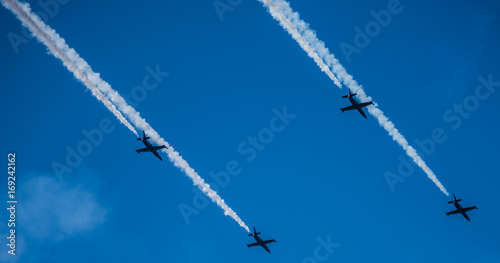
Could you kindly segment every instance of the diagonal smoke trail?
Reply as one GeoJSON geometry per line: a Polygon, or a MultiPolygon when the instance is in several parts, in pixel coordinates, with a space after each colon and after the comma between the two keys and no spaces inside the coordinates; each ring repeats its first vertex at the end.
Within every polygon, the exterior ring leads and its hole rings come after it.
{"type": "MultiPolygon", "coordinates": [[[[92,92],[92,94],[108,108],[117,118],[121,122],[135,134],[138,136],[137,132],[133,126],[125,119],[121,112],[117,110],[115,106],[100,92],[94,84],[92,84],[82,71],[77,68],[75,64],[70,61],[61,51],[57,49],[56,45],[52,43],[47,35],[37,29],[33,21],[29,19],[21,20],[24,26],[32,30],[33,34],[38,35],[37,39],[48,47],[49,53],[57,58],[61,59],[65,67],[92,92]]],[[[2,1],[2,4],[16,14],[15,10],[20,11],[19,6],[13,5],[11,1],[2,1]]]]}
{"type": "MultiPolygon", "coordinates": [[[[303,46],[296,36],[298,32],[313,49],[315,54],[321,58],[336,75],[341,82],[350,88],[359,95],[361,101],[371,101],[371,97],[367,96],[363,89],[353,78],[329,51],[325,46],[324,42],[318,39],[315,32],[309,28],[309,25],[300,18],[298,13],[293,11],[287,1],[281,0],[258,0],[266,7],[274,19],[278,21],[283,28],[302,46],[303,46]]],[[[418,154],[416,150],[412,147],[401,133],[396,129],[394,125],[376,105],[368,106],[369,113],[375,117],[379,123],[400,146],[404,149],[406,153],[427,175],[444,194],[448,196],[450,195],[433,172],[418,154]]],[[[310,49],[304,49],[311,57],[316,56],[311,54],[310,49]]],[[[334,82],[341,89],[340,83],[334,82]]],[[[322,67],[322,71],[326,72],[322,67]]]]}
{"type": "MultiPolygon", "coordinates": [[[[292,36],[292,38],[296,40],[301,47],[308,55],[310,57],[314,60],[320,69],[327,74],[330,79],[338,86],[342,86],[339,81],[334,75],[330,69],[319,56],[317,52],[311,47],[309,42],[301,35],[295,26],[290,23],[290,21],[285,18],[281,12],[275,12],[270,9],[272,16],[279,22],[282,27],[286,29],[288,33],[292,36]]],[[[264,4],[269,1],[263,1],[264,4]]]]}
{"type": "Polygon", "coordinates": [[[52,29],[48,26],[35,14],[31,10],[28,4],[21,3],[16,0],[2,0],[2,4],[7,8],[12,11],[33,34],[37,39],[48,47],[52,54],[63,61],[67,68],[85,84],[89,83],[91,87],[98,88],[97,92],[92,94],[102,96],[102,92],[116,105],[120,111],[124,113],[133,124],[146,132],[153,142],[161,145],[165,145],[170,148],[162,150],[169,155],[168,156],[171,162],[188,176],[198,188],[223,210],[225,215],[229,216],[235,220],[239,225],[249,232],[249,228],[229,206],[225,202],[197,173],[155,130],[145,121],[135,109],[128,105],[124,99],[117,92],[113,90],[109,84],[100,78],[99,74],[93,71],[86,61],[81,58],[76,51],[69,47],[63,39],[52,29]]]}

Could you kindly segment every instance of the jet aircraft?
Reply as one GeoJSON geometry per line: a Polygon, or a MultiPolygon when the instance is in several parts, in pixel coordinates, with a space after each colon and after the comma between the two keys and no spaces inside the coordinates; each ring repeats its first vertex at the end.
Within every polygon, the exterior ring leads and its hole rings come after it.
{"type": "Polygon", "coordinates": [[[256,232],[255,226],[254,229],[254,233],[247,235],[249,236],[253,236],[257,242],[251,244],[247,244],[248,247],[257,246],[262,246],[267,252],[271,253],[271,252],[267,246],[267,244],[273,242],[277,242],[273,239],[269,240],[265,240],[265,241],[261,239],[258,235],[262,233],[258,232],[256,232]]]}
{"type": "Polygon", "coordinates": [[[142,152],[151,152],[157,157],[161,160],[162,160],[161,156],[159,155],[158,150],[165,148],[169,148],[168,147],[164,145],[162,146],[154,146],[147,140],[151,138],[150,137],[146,137],[144,130],[143,133],[143,137],[141,138],[137,138],[137,140],[141,140],[144,144],[146,147],[147,148],[137,149],[136,152],[140,154],[142,152]]]}
{"type": "Polygon", "coordinates": [[[451,214],[456,214],[461,213],[469,222],[470,220],[466,212],[471,211],[469,210],[477,209],[477,207],[476,206],[464,208],[458,203],[463,199],[456,199],[455,194],[454,195],[454,200],[452,201],[447,202],[449,203],[453,203],[457,209],[458,210],[450,211],[452,212],[447,212],[446,215],[448,216],[451,214]]]}
{"type": "Polygon", "coordinates": [[[373,102],[369,101],[371,102],[360,103],[353,97],[357,95],[357,93],[351,93],[351,91],[349,88],[349,94],[342,97],[343,98],[348,98],[352,105],[341,109],[342,112],[352,110],[358,110],[361,115],[366,119],[367,117],[362,108],[373,104],[373,102]]]}

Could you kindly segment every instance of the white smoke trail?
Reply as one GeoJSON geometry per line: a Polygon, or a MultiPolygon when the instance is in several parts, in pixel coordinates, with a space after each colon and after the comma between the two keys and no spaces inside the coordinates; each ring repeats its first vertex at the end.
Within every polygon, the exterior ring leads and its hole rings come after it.
{"type": "Polygon", "coordinates": [[[31,10],[28,4],[21,3],[15,0],[2,0],[3,5],[13,12],[32,32],[42,43],[46,45],[55,56],[63,61],[69,70],[80,77],[86,82],[90,81],[93,87],[97,86],[99,94],[103,95],[99,91],[103,92],[134,125],[138,128],[145,131],[154,143],[161,145],[165,145],[170,148],[162,150],[169,155],[168,156],[171,162],[188,176],[198,188],[223,210],[225,215],[229,216],[235,220],[239,225],[249,232],[249,228],[229,206],[225,202],[197,173],[157,132],[145,121],[135,109],[128,105],[124,99],[106,82],[100,78],[99,74],[94,72],[87,62],[80,57],[76,51],[68,46],[65,41],[52,29],[48,26],[35,14],[31,10]]]}
{"type": "MultiPolygon", "coordinates": [[[[309,28],[309,25],[300,18],[298,13],[293,11],[287,1],[281,0],[258,0],[266,7],[274,19],[278,21],[283,28],[302,46],[303,46],[296,36],[297,32],[301,35],[313,49],[315,54],[325,61],[328,66],[334,73],[342,83],[357,93],[361,101],[372,101],[371,97],[367,96],[363,89],[353,78],[330,52],[325,46],[324,42],[318,39],[315,32],[309,28]]],[[[448,196],[450,195],[433,172],[426,164],[418,154],[416,150],[412,147],[401,133],[396,129],[394,125],[376,105],[368,106],[369,113],[375,117],[379,123],[400,146],[404,149],[406,153],[427,175],[444,194],[448,196]]],[[[310,55],[311,49],[303,49],[312,57],[316,55],[310,55]]],[[[341,89],[340,83],[334,82],[341,89]]],[[[321,70],[326,72],[322,67],[321,70]]]]}
{"type": "MultiPolygon", "coordinates": [[[[339,81],[324,62],[314,50],[310,45],[310,44],[299,32],[296,27],[291,24],[290,21],[285,18],[281,12],[276,12],[270,9],[271,14],[280,24],[292,37],[292,38],[296,40],[301,47],[308,55],[310,57],[314,60],[320,69],[327,74],[327,75],[336,85],[341,86],[339,81]]],[[[266,2],[268,1],[263,1],[266,2]]]]}
{"type": "MultiPolygon", "coordinates": [[[[60,50],[58,50],[54,43],[51,42],[48,36],[39,30],[31,19],[22,19],[18,14],[18,17],[22,22],[24,26],[28,28],[32,31],[34,35],[38,35],[37,39],[42,43],[46,45],[49,50],[49,53],[55,57],[61,59],[65,67],[80,81],[91,91],[93,95],[107,107],[117,118],[121,122],[135,134],[138,136],[137,132],[133,126],[124,118],[121,112],[117,110],[115,106],[100,92],[94,84],[92,84],[82,71],[77,68],[75,64],[70,61],[60,50]]],[[[17,15],[16,11],[21,12],[18,5],[13,5],[11,1],[2,1],[2,4],[17,15]]]]}

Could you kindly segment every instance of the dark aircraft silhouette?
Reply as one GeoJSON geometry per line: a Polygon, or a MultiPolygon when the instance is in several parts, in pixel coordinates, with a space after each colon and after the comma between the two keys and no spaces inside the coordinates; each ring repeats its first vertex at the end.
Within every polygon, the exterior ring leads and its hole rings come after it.
{"type": "Polygon", "coordinates": [[[146,152],[151,152],[157,157],[161,160],[162,160],[161,156],[159,155],[158,150],[165,148],[169,148],[165,146],[154,146],[147,140],[151,138],[150,137],[146,137],[144,130],[143,133],[143,137],[141,138],[137,138],[137,140],[141,140],[144,144],[146,147],[147,148],[137,149],[136,151],[137,153],[146,152]]]}
{"type": "Polygon", "coordinates": [[[258,236],[260,233],[261,232],[256,232],[255,226],[254,229],[254,233],[247,235],[249,236],[253,236],[257,242],[251,244],[247,244],[248,247],[257,246],[262,246],[267,252],[271,253],[268,247],[267,248],[267,244],[273,242],[277,242],[273,239],[264,241],[258,236]]]}
{"type": "Polygon", "coordinates": [[[456,199],[455,194],[454,195],[454,200],[452,201],[447,202],[449,203],[453,203],[457,209],[457,210],[445,213],[448,217],[451,214],[456,214],[461,213],[469,222],[470,220],[466,212],[477,208],[476,206],[464,208],[457,202],[459,202],[463,199],[456,199]]]}
{"type": "Polygon", "coordinates": [[[343,98],[348,98],[350,101],[352,105],[341,109],[342,112],[352,110],[358,110],[361,115],[366,119],[367,117],[362,109],[362,108],[373,104],[373,102],[369,101],[371,102],[360,103],[353,97],[357,95],[357,93],[352,94],[350,88],[349,90],[349,94],[342,97],[343,98]]]}

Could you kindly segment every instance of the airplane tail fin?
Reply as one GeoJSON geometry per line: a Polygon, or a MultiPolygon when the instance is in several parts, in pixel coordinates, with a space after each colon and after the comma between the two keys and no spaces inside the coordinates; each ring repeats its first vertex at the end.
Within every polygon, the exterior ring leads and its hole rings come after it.
{"type": "Polygon", "coordinates": [[[349,94],[341,97],[343,98],[347,98],[352,97],[357,95],[357,93],[351,93],[350,87],[349,89],[349,94]]]}
{"type": "Polygon", "coordinates": [[[135,139],[138,140],[146,140],[150,139],[150,137],[146,137],[145,132],[144,130],[143,133],[143,137],[135,139]]]}
{"type": "Polygon", "coordinates": [[[255,233],[249,234],[247,235],[250,236],[256,236],[262,233],[258,232],[256,232],[255,226],[254,228],[253,226],[254,232],[255,233]]]}
{"type": "Polygon", "coordinates": [[[457,203],[461,201],[462,201],[462,199],[458,199],[457,201],[455,194],[453,194],[454,196],[454,200],[452,201],[447,202],[450,203],[457,203]]]}

